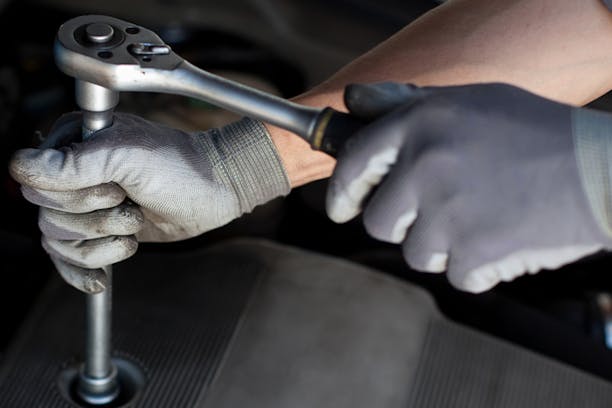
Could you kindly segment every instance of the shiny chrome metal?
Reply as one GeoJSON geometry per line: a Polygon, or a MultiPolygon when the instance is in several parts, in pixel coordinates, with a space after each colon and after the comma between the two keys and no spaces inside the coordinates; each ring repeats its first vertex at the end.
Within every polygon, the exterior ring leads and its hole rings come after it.
{"type": "Polygon", "coordinates": [[[97,112],[87,111],[83,111],[82,115],[83,125],[83,137],[86,138],[96,131],[107,126],[101,126],[106,123],[112,121],[113,113],[112,109],[107,111],[97,112]]]}
{"type": "Polygon", "coordinates": [[[203,100],[216,106],[272,124],[291,131],[308,140],[312,139],[315,126],[322,110],[303,106],[226,79],[197,68],[174,53],[156,34],[149,30],[124,21],[105,16],[90,15],[75,18],[67,22],[60,28],[55,46],[56,63],[63,72],[78,79],[115,91],[155,92],[182,95],[203,100]],[[116,41],[112,47],[105,44],[104,49],[80,42],[78,34],[81,28],[94,23],[104,23],[114,27],[116,34],[112,41],[116,41]],[[117,40],[118,33],[122,33],[123,37],[117,40]],[[148,49],[157,51],[144,54],[148,49]],[[130,34],[130,30],[137,33],[130,34]]]}
{"type": "MultiPolygon", "coordinates": [[[[107,277],[106,289],[100,293],[86,295],[86,329],[85,360],[79,375],[77,390],[80,397],[89,404],[96,405],[106,404],[116,398],[119,393],[119,385],[117,381],[116,369],[111,361],[112,341],[112,267],[108,266],[104,268],[107,277]]],[[[118,94],[112,91],[102,92],[97,85],[86,84],[77,85],[81,81],[77,81],[76,103],[82,108],[89,107],[107,108],[99,112],[86,110],[83,111],[83,139],[89,138],[96,131],[112,125],[112,110],[118,101],[118,94]],[[92,103],[93,96],[96,96],[102,100],[92,103]],[[86,90],[91,90],[93,94],[88,94],[86,90]]]]}
{"type": "MultiPolygon", "coordinates": [[[[103,269],[107,276],[106,289],[98,294],[86,294],[86,328],[85,359],[80,371],[77,386],[77,392],[81,399],[92,405],[101,405],[111,403],[119,394],[119,385],[117,377],[117,370],[111,360],[112,341],[112,267],[108,266],[103,269]]],[[[81,80],[77,78],[75,86],[75,95],[77,104],[83,111],[82,115],[83,121],[82,129],[83,139],[91,138],[95,131],[108,127],[112,124],[113,117],[112,113],[119,100],[119,93],[96,84],[81,80]]],[[[97,44],[106,44],[114,38],[114,30],[110,25],[102,23],[93,23],[86,26],[86,35],[88,40],[97,44]]]]}
{"type": "Polygon", "coordinates": [[[86,34],[88,39],[92,42],[101,44],[106,43],[112,39],[114,33],[114,29],[110,25],[103,23],[92,23],[85,28],[86,34]]]}
{"type": "MultiPolygon", "coordinates": [[[[107,286],[104,292],[93,295],[88,295],[86,300],[87,304],[86,328],[87,332],[86,343],[86,359],[84,363],[84,371],[85,375],[91,378],[104,378],[112,371],[110,362],[111,352],[111,320],[112,300],[109,295],[112,291],[111,286],[107,286]]],[[[113,272],[107,267],[107,276],[113,272]]]]}
{"type": "Polygon", "coordinates": [[[147,43],[137,43],[130,46],[130,52],[135,55],[138,56],[164,55],[168,55],[171,51],[170,47],[166,45],[158,45],[147,43]]]}
{"type": "Polygon", "coordinates": [[[111,360],[112,341],[111,343],[112,326],[112,268],[109,266],[104,268],[108,279],[106,288],[102,293],[86,295],[86,330],[85,359],[80,371],[77,386],[77,394],[86,402],[93,405],[100,405],[109,403],[117,397],[120,391],[117,376],[117,370],[111,360]]]}
{"type": "Polygon", "coordinates": [[[186,61],[182,61],[174,70],[160,70],[153,73],[153,79],[147,88],[155,92],[176,94],[203,100],[216,106],[272,124],[288,130],[305,137],[311,134],[321,110],[303,106],[226,79],[200,69],[186,61]]]}
{"type": "Polygon", "coordinates": [[[98,378],[89,377],[85,373],[83,368],[78,372],[77,387],[77,394],[80,399],[90,405],[105,405],[110,403],[118,397],[120,389],[118,385],[118,371],[114,363],[111,367],[111,371],[106,376],[98,378]]]}
{"type": "MultiPolygon", "coordinates": [[[[75,86],[76,100],[83,111],[100,112],[111,110],[118,104],[119,98],[119,93],[95,84],[77,79],[75,86]]],[[[102,125],[102,123],[98,129],[108,126],[110,124],[102,125]]]]}

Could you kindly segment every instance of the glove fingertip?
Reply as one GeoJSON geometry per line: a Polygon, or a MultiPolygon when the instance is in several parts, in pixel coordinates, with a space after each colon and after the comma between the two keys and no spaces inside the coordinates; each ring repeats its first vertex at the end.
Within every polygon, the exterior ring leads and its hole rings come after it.
{"type": "Polygon", "coordinates": [[[419,88],[410,84],[404,84],[393,82],[379,82],[381,83],[357,84],[350,84],[345,88],[344,99],[345,104],[351,113],[365,119],[372,119],[385,114],[393,110],[403,104],[411,102],[418,98],[421,93],[419,88]]]}
{"type": "Polygon", "coordinates": [[[496,270],[491,264],[486,267],[482,267],[469,271],[466,273],[458,273],[450,266],[448,273],[448,279],[452,285],[461,290],[475,294],[479,294],[488,291],[501,282],[499,275],[496,270]]]}
{"type": "Polygon", "coordinates": [[[338,187],[336,183],[332,180],[328,188],[326,199],[326,211],[330,219],[336,223],[345,223],[356,217],[361,211],[361,205],[354,200],[342,189],[338,187]]]}
{"type": "Polygon", "coordinates": [[[29,184],[33,177],[35,177],[34,172],[32,168],[34,164],[40,157],[40,149],[24,148],[16,151],[12,156],[9,162],[9,173],[14,180],[21,184],[29,184]]]}
{"type": "Polygon", "coordinates": [[[77,289],[88,294],[95,294],[103,292],[107,286],[107,276],[103,269],[87,269],[72,265],[56,257],[51,256],[51,259],[58,272],[65,282],[77,289]]]}

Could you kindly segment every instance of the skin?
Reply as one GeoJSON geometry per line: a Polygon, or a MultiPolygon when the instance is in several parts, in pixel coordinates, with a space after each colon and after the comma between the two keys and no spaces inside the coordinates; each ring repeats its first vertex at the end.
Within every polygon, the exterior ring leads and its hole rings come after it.
{"type": "MultiPolygon", "coordinates": [[[[504,82],[518,86],[550,99],[574,105],[583,105],[604,94],[612,88],[612,13],[598,0],[451,0],[421,17],[376,47],[347,65],[323,83],[293,100],[304,105],[319,107],[329,106],[345,112],[342,96],[346,84],[388,81],[411,83],[421,86],[436,85],[453,85],[484,82],[504,82]]],[[[271,125],[266,125],[284,163],[292,188],[330,176],[335,165],[334,159],[322,153],[313,151],[299,136],[271,125]]]]}

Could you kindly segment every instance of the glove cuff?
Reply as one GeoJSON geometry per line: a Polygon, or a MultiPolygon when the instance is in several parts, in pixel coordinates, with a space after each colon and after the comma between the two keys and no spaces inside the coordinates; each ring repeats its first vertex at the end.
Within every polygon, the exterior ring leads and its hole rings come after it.
{"type": "Polygon", "coordinates": [[[238,197],[241,213],[249,212],[256,206],[269,201],[274,198],[287,195],[290,191],[290,183],[285,171],[283,163],[269,134],[263,123],[249,118],[244,118],[217,130],[220,137],[216,138],[217,150],[220,160],[218,164],[223,170],[228,180],[233,186],[238,197]]]}
{"type": "Polygon", "coordinates": [[[612,114],[583,108],[572,110],[572,121],[574,141],[578,166],[582,183],[595,218],[602,229],[608,236],[612,238],[612,114]]]}

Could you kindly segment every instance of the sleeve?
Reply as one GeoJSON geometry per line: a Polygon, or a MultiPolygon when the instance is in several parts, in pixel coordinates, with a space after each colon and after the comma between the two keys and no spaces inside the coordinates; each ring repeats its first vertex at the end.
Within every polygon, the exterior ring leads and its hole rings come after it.
{"type": "Polygon", "coordinates": [[[585,108],[575,108],[572,115],[572,121],[576,158],[582,184],[596,219],[609,236],[612,236],[612,114],[585,108]]]}

